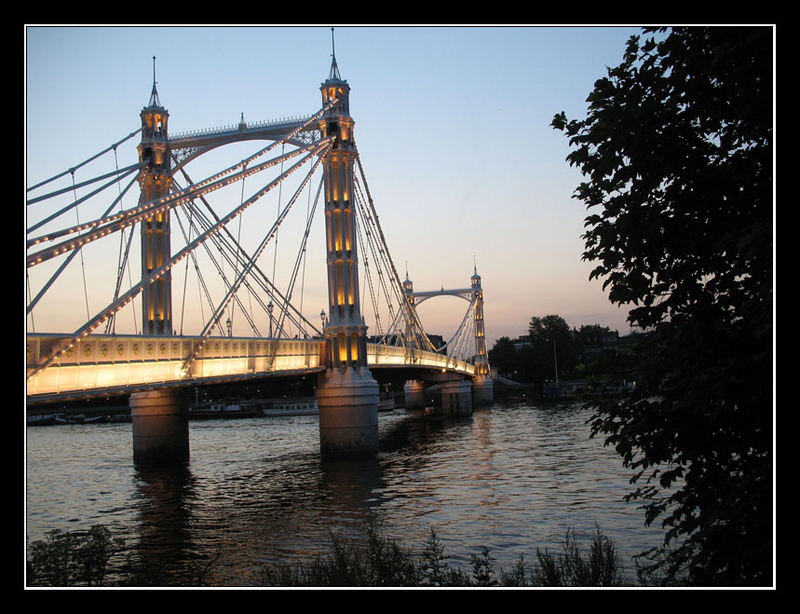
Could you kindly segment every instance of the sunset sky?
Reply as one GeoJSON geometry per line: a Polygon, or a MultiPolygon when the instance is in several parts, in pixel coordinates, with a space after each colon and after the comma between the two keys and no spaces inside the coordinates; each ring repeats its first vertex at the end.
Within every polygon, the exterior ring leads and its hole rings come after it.
{"type": "MultiPolygon", "coordinates": [[[[484,284],[486,334],[490,349],[497,337],[525,334],[530,317],[559,313],[572,326],[597,323],[627,333],[626,312],[609,303],[600,281],[587,279],[593,264],[581,261],[584,205],[571,197],[582,177],[564,161],[569,151],[566,137],[549,126],[554,115],[563,110],[569,118],[582,119],[593,83],[621,61],[626,41],[639,27],[433,27],[343,26],[332,24],[309,27],[25,27],[26,182],[29,186],[71,167],[139,128],[139,113],[151,97],[154,55],[160,103],[168,110],[170,134],[236,124],[242,115],[250,122],[313,114],[321,107],[320,85],[328,76],[331,58],[331,25],[335,25],[335,51],[340,74],[351,85],[350,104],[359,152],[392,257],[402,278],[406,269],[417,290],[468,287],[474,261],[484,284]]],[[[34,314],[36,332],[71,332],[109,302],[112,288],[90,279],[105,261],[116,263],[118,243],[103,256],[88,254],[64,283],[57,300],[44,301],[34,314]],[[81,265],[89,278],[85,296],[80,275],[81,265]]],[[[318,322],[324,299],[324,242],[320,207],[312,230],[304,300],[309,319],[318,322]]],[[[426,302],[419,311],[427,332],[447,336],[459,325],[465,304],[455,298],[426,302]]],[[[246,211],[242,224],[249,230],[270,225],[276,213],[275,204],[246,211]]],[[[120,168],[135,162],[138,136],[117,151],[120,168]]],[[[192,173],[195,181],[214,171],[212,160],[192,173]]],[[[237,162],[246,155],[240,147],[219,165],[237,162]]],[[[95,174],[113,171],[115,160],[111,156],[95,174]]],[[[264,144],[250,144],[246,151],[255,151],[264,144]]],[[[30,206],[29,219],[40,214],[30,206]]],[[[282,263],[295,258],[281,253],[282,263]]]]}

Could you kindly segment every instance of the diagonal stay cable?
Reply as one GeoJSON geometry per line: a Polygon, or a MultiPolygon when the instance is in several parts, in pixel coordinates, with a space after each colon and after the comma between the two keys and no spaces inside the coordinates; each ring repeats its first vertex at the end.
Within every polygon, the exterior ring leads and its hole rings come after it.
{"type": "MultiPolygon", "coordinates": [[[[115,182],[120,174],[124,176],[130,172],[139,168],[142,165],[138,162],[122,169],[118,169],[82,182],[55,191],[44,195],[27,200],[26,205],[28,206],[71,191],[77,188],[82,188],[86,186],[109,177],[114,177],[115,182]]],[[[66,172],[72,172],[74,178],[74,168],[66,172]]],[[[103,189],[111,184],[108,184],[100,189],[103,189]]]]}
{"type": "MultiPolygon", "coordinates": [[[[65,206],[59,210],[34,224],[25,231],[27,235],[49,222],[76,207],[80,204],[118,182],[122,178],[139,169],[138,163],[123,169],[110,181],[91,192],[65,206]]],[[[27,241],[27,248],[45,240],[53,240],[49,238],[38,237],[27,241]]],[[[79,225],[72,227],[80,229],[86,228],[88,224],[79,225]]]]}
{"type": "Polygon", "coordinates": [[[62,341],[54,346],[51,355],[27,375],[27,379],[33,377],[51,364],[66,350],[70,348],[81,338],[87,335],[109,317],[118,311],[134,298],[148,285],[163,275],[190,253],[201,243],[255,202],[272,189],[287,176],[296,170],[312,156],[310,155],[297,162],[282,175],[272,181],[252,196],[244,203],[229,213],[208,230],[186,246],[122,295],[118,299],[107,306],[74,332],[67,340],[62,341]]]}
{"type": "MultiPolygon", "coordinates": [[[[258,275],[251,275],[252,279],[261,286],[262,290],[276,303],[288,306],[286,315],[289,319],[298,329],[303,330],[309,328],[317,333],[321,334],[312,323],[307,320],[282,294],[263,271],[259,268],[254,258],[249,258],[246,251],[241,247],[228,229],[225,226],[222,230],[222,236],[213,238],[219,243],[220,250],[223,246],[235,257],[236,263],[232,263],[224,251],[222,252],[228,263],[237,268],[239,265],[246,266],[251,263],[251,268],[258,275]],[[229,247],[232,243],[236,248],[229,247]]],[[[218,222],[219,218],[211,205],[201,196],[200,200],[204,203],[210,215],[218,222]]],[[[255,298],[267,312],[267,307],[256,292],[255,298]]],[[[191,181],[185,170],[180,169],[187,181],[191,181]]],[[[246,278],[244,282],[248,289],[253,291],[246,278]]],[[[328,140],[319,142],[324,144],[328,140]]]]}
{"type": "Polygon", "coordinates": [[[32,266],[70,250],[85,244],[156,214],[172,208],[198,195],[211,192],[237,181],[244,176],[251,175],[276,165],[284,159],[294,158],[304,153],[314,155],[317,149],[324,145],[327,141],[320,141],[313,145],[295,150],[283,156],[268,161],[227,177],[217,179],[217,175],[181,190],[137,206],[112,216],[105,216],[97,220],[73,227],[33,240],[29,244],[58,237],[91,228],[92,232],[63,242],[27,256],[27,265],[32,266]]]}
{"type": "MultiPolygon", "coordinates": [[[[397,289],[402,288],[402,283],[393,262],[385,239],[368,185],[361,160],[359,154],[356,159],[369,205],[380,242],[384,249],[388,263],[388,268],[392,278],[392,283],[397,289]]],[[[421,345],[421,349],[431,351],[435,351],[434,346],[423,329],[415,310],[407,309],[403,310],[408,313],[414,324],[414,328],[420,337],[421,345]]]]}
{"type": "MultiPolygon", "coordinates": [[[[316,209],[323,184],[323,180],[320,180],[315,197],[313,206],[310,211],[306,216],[306,225],[290,279],[290,281],[286,295],[285,302],[290,303],[292,298],[299,268],[306,250],[307,241],[310,234],[311,225],[316,209]]],[[[283,323],[288,311],[287,306],[285,303],[281,308],[281,313],[278,322],[277,330],[283,330],[283,323]]],[[[312,170],[303,186],[297,192],[295,199],[308,182],[313,172],[317,167],[316,165],[312,170]]]]}
{"type": "MultiPolygon", "coordinates": [[[[57,270],[44,285],[35,298],[31,301],[27,307],[27,313],[29,313],[42,297],[53,283],[60,275],[66,267],[79,252],[81,248],[72,251],[62,263],[57,270]]],[[[112,210],[134,183],[137,180],[135,176],[129,183],[106,211],[105,216],[112,210]]]]}
{"type": "MultiPolygon", "coordinates": [[[[297,198],[324,157],[324,152],[319,157],[295,194],[287,203],[278,218],[253,255],[247,261],[241,272],[211,316],[201,332],[202,341],[195,346],[195,350],[184,363],[182,369],[185,374],[189,367],[196,357],[209,334],[214,322],[218,320],[231,299],[235,294],[245,277],[253,267],[255,262],[269,242],[274,236],[286,215],[292,207],[297,198]]],[[[234,250],[234,254],[240,254],[240,250],[234,250]]]]}
{"type": "MultiPolygon", "coordinates": [[[[204,293],[209,306],[213,312],[214,304],[197,260],[197,256],[194,251],[190,254],[202,293],[204,293]]],[[[185,204],[175,211],[188,207],[190,209],[188,219],[189,227],[190,225],[188,236],[179,217],[176,218],[185,242],[189,243],[191,232],[197,224],[191,220],[192,214],[199,219],[200,217],[193,206],[185,204]]],[[[219,264],[216,260],[208,245],[208,242],[203,242],[203,247],[223,280],[224,283],[228,283],[219,264]]],[[[224,333],[219,322],[217,322],[220,334],[223,335],[224,333]]],[[[211,223],[204,223],[206,229],[211,227],[211,223]]],[[[213,234],[208,241],[215,241],[213,234]]]]}
{"type": "MultiPolygon", "coordinates": [[[[364,204],[364,197],[361,191],[361,186],[356,176],[354,183],[356,189],[355,194],[356,210],[365,228],[366,242],[376,264],[376,270],[381,288],[389,311],[389,316],[393,323],[397,321],[402,314],[403,309],[401,304],[402,298],[392,283],[388,288],[383,270],[388,268],[384,254],[384,248],[377,244],[377,233],[370,215],[364,204]],[[398,311],[394,312],[394,299],[398,302],[398,311]]],[[[398,336],[398,340],[405,346],[405,340],[398,336]]],[[[371,275],[367,282],[371,284],[371,275]]],[[[377,301],[377,296],[373,301],[377,301]]]]}
{"type": "MultiPolygon", "coordinates": [[[[289,133],[282,138],[236,164],[192,187],[204,187],[206,183],[220,178],[230,173],[237,168],[246,167],[249,163],[290,139],[296,134],[303,130],[319,117],[335,103],[335,99],[309,118],[305,123],[289,133]]],[[[28,189],[28,191],[32,190],[53,180],[74,171],[81,166],[109,151],[116,148],[121,143],[138,133],[142,129],[139,129],[124,139],[116,143],[82,163],[44,182],[42,182],[28,189]]],[[[148,212],[147,210],[148,206],[155,206],[156,200],[149,203],[142,204],[133,212],[135,213],[140,210],[147,215],[158,211],[148,212]]],[[[85,224],[83,227],[77,229],[73,228],[62,231],[59,235],[71,233],[79,231],[90,226],[85,224]]],[[[46,240],[53,240],[48,235],[29,242],[29,246],[36,243],[46,240]]],[[[92,227],[107,223],[111,220],[100,219],[90,223],[92,227]]],[[[317,144],[310,144],[294,152],[294,155],[307,149],[314,147],[317,144]]],[[[139,163],[127,168],[139,167],[139,163]]],[[[289,159],[281,157],[278,161],[289,159]]],[[[27,231],[30,232],[35,228],[32,228],[27,231]]],[[[119,215],[127,215],[127,212],[119,215]]],[[[113,181],[107,185],[113,184],[113,181]]]]}
{"type": "MultiPolygon", "coordinates": [[[[268,233],[264,237],[252,256],[247,258],[241,271],[234,282],[230,287],[226,296],[217,308],[216,313],[218,318],[227,306],[231,296],[235,295],[236,291],[246,276],[250,271],[270,240],[275,236],[280,226],[291,208],[315,171],[322,160],[322,156],[320,156],[315,163],[293,197],[286,204],[268,233]]],[[[236,255],[240,255],[244,252],[238,248],[233,250],[236,255]]],[[[201,337],[206,335],[206,327],[201,333],[201,337]]]]}
{"type": "Polygon", "coordinates": [[[140,132],[142,128],[139,128],[127,136],[98,153],[92,156],[79,164],[33,186],[29,187],[26,191],[29,192],[49,183],[74,171],[104,154],[113,149],[115,150],[118,146],[134,136],[140,132]]]}

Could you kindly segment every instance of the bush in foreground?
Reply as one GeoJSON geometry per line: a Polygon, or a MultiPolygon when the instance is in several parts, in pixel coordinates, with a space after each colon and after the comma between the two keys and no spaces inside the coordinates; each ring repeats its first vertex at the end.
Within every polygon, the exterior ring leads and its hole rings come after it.
{"type": "Polygon", "coordinates": [[[471,555],[471,573],[450,565],[444,553],[444,546],[432,528],[419,556],[395,539],[386,536],[370,526],[364,545],[332,535],[330,554],[318,556],[309,563],[285,563],[263,566],[260,574],[262,586],[427,586],[433,587],[549,586],[621,586],[623,581],[621,560],[615,546],[599,529],[595,531],[587,554],[581,549],[573,531],[568,530],[562,553],[555,554],[537,549],[537,562],[530,566],[522,554],[511,571],[495,571],[489,548],[482,547],[479,554],[471,555]]]}
{"type": "MultiPolygon", "coordinates": [[[[481,546],[480,553],[471,555],[471,570],[466,571],[449,563],[442,541],[432,528],[419,554],[398,540],[388,536],[373,526],[368,526],[361,540],[348,539],[332,534],[329,551],[307,562],[265,564],[259,570],[259,584],[263,586],[364,587],[434,587],[619,586],[623,584],[621,560],[613,543],[597,528],[586,553],[581,549],[573,531],[567,531],[562,552],[556,554],[537,548],[535,562],[530,566],[522,555],[512,569],[496,571],[489,549],[481,546]]],[[[28,547],[27,578],[28,586],[101,586],[111,579],[116,586],[163,586],[169,584],[167,570],[135,563],[129,554],[125,556],[123,539],[113,538],[107,528],[97,525],[87,532],[51,531],[44,540],[35,541],[28,547]]],[[[213,562],[201,570],[185,569],[194,586],[208,584],[213,572],[213,562]]]]}

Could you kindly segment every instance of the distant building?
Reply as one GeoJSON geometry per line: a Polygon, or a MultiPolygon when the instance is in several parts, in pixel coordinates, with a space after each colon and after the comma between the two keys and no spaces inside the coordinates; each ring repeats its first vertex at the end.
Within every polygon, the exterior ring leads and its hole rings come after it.
{"type": "Polygon", "coordinates": [[[613,331],[606,327],[601,327],[598,325],[584,325],[577,331],[582,350],[583,359],[589,359],[603,353],[616,353],[619,348],[619,344],[620,340],[618,331],[613,331]]]}
{"type": "Polygon", "coordinates": [[[531,347],[532,345],[528,336],[521,336],[516,339],[511,340],[514,347],[515,351],[519,351],[522,347],[531,347]]]}

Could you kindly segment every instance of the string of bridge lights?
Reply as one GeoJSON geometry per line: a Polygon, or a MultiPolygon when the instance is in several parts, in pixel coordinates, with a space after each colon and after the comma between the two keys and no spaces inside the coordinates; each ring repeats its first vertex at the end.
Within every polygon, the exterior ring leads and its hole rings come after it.
{"type": "MultiPolygon", "coordinates": [[[[320,141],[312,147],[313,151],[297,162],[278,177],[245,201],[238,207],[222,218],[203,234],[198,236],[159,268],[147,276],[91,319],[74,333],[68,341],[64,341],[54,349],[53,353],[28,375],[28,380],[47,367],[64,352],[72,348],[77,341],[91,333],[94,329],[123,308],[141,292],[145,286],[159,279],[192,252],[198,245],[217,232],[282,181],[292,174],[301,166],[311,158],[315,156],[323,157],[330,148],[332,139],[329,137],[320,141]]],[[[201,341],[198,347],[202,347],[205,341],[201,341]]]]}
{"type": "MultiPolygon", "coordinates": [[[[280,140],[274,142],[245,159],[203,180],[184,189],[109,216],[105,216],[95,220],[50,233],[27,241],[28,248],[43,242],[52,241],[60,237],[107,225],[108,227],[89,235],[85,235],[74,241],[62,243],[54,247],[27,256],[27,267],[33,266],[67,251],[73,250],[118,230],[137,223],[143,219],[163,212],[202,194],[206,194],[231,184],[243,178],[301,154],[316,146],[319,142],[300,148],[248,169],[251,162],[264,155],[279,145],[283,144],[305,129],[334,105],[335,99],[313,115],[303,124],[293,130],[280,140]],[[224,178],[240,167],[244,170],[224,178]]],[[[60,190],[35,199],[37,201],[54,196],[64,191],[60,190]]],[[[139,166],[134,164],[119,173],[139,166]]],[[[101,190],[114,183],[116,179],[99,189],[101,190]]],[[[81,201],[76,201],[71,207],[81,201]]],[[[89,195],[80,200],[85,200],[89,195]]]]}

